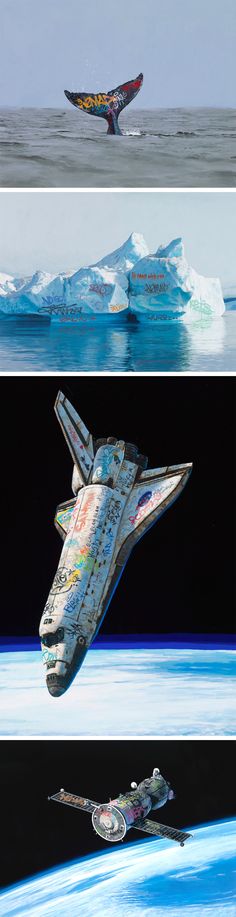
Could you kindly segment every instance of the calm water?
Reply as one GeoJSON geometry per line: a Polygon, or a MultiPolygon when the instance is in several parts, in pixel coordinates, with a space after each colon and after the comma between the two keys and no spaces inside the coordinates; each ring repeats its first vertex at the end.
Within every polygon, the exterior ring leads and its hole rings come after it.
{"type": "Polygon", "coordinates": [[[219,319],[193,326],[186,326],[180,321],[158,321],[145,324],[122,324],[112,328],[109,324],[101,325],[94,323],[41,325],[38,321],[7,319],[0,322],[0,371],[84,372],[103,371],[131,372],[142,371],[180,371],[202,372],[236,371],[236,312],[229,312],[219,319]]]}
{"type": "Polygon", "coordinates": [[[68,110],[52,109],[0,109],[0,128],[1,186],[30,187],[130,187],[156,186],[203,187],[236,187],[236,109],[160,109],[144,111],[130,108],[121,114],[120,123],[122,130],[128,133],[123,137],[106,136],[106,122],[78,112],[68,106],[68,110]]]}

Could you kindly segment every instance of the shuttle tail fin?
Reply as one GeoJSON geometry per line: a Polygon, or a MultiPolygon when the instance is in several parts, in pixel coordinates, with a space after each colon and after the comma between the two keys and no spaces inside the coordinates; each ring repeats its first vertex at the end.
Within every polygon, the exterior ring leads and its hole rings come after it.
{"type": "Polygon", "coordinates": [[[77,470],[82,485],[87,484],[94,457],[93,440],[90,433],[68,399],[64,396],[62,392],[59,392],[55,404],[55,412],[61,427],[77,470]]]}

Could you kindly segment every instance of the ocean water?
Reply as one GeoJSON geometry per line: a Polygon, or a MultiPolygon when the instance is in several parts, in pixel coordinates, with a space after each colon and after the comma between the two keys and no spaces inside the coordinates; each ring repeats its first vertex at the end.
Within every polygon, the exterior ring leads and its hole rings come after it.
{"type": "Polygon", "coordinates": [[[36,317],[5,318],[0,321],[0,371],[5,372],[37,371],[42,372],[99,372],[103,371],[118,372],[152,372],[156,371],[169,372],[209,372],[236,371],[236,310],[225,314],[222,318],[186,325],[180,320],[148,320],[142,323],[136,323],[104,321],[98,321],[94,318],[90,321],[83,320],[73,323],[63,320],[59,323],[47,323],[36,317]]]}
{"type": "MultiPolygon", "coordinates": [[[[181,849],[179,845],[157,838],[137,840],[133,843],[125,842],[121,845],[113,845],[115,849],[104,848],[100,854],[91,855],[23,881],[2,892],[0,903],[0,915],[6,917],[69,917],[104,917],[104,913],[110,917],[235,917],[235,819],[192,828],[193,835],[181,849]]],[[[79,832],[82,819],[86,816],[76,813],[79,832]]]]}
{"type": "Polygon", "coordinates": [[[0,734],[8,736],[152,736],[158,735],[213,736],[235,735],[235,693],[236,655],[234,650],[162,648],[139,649],[93,649],[87,655],[82,668],[68,691],[60,698],[54,699],[47,690],[41,652],[35,651],[3,652],[1,656],[0,684],[1,700],[0,723],[0,734]]]}
{"type": "Polygon", "coordinates": [[[119,120],[124,137],[106,136],[107,126],[105,120],[86,115],[68,105],[68,109],[0,109],[0,150],[1,168],[0,183],[2,187],[167,187],[236,187],[236,109],[167,109],[143,110],[128,108],[122,113],[119,120]]]}

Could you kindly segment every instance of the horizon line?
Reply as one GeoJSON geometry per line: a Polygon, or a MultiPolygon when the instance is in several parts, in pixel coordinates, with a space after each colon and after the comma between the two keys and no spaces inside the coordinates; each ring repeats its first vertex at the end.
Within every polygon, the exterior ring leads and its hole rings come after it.
{"type": "MultiPolygon", "coordinates": [[[[234,634],[161,634],[157,635],[148,633],[136,635],[128,634],[101,635],[96,638],[89,648],[95,651],[101,649],[105,650],[114,649],[192,649],[236,649],[236,639],[234,634]]],[[[13,636],[0,636],[0,653],[6,652],[41,651],[40,639],[32,636],[13,636]]]]}

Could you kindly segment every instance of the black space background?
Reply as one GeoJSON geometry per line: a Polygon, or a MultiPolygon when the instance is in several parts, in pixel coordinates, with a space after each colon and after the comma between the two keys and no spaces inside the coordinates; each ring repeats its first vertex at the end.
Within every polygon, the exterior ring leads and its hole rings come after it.
{"type": "MultiPolygon", "coordinates": [[[[153,766],[159,766],[164,776],[169,779],[176,793],[176,799],[163,807],[158,816],[162,822],[178,827],[188,827],[234,816],[233,803],[233,788],[235,781],[235,742],[231,740],[221,741],[137,741],[38,741],[1,742],[1,821],[4,837],[1,853],[1,884],[6,886],[24,877],[78,857],[102,850],[107,845],[93,832],[90,814],[79,813],[70,808],[48,800],[47,796],[56,792],[63,786],[66,790],[83,795],[99,802],[104,802],[129,789],[131,780],[139,781],[152,773],[153,766]]],[[[124,843],[144,840],[145,836],[130,830],[124,843]]]]}
{"type": "Polygon", "coordinates": [[[102,634],[169,633],[234,633],[234,573],[235,381],[229,378],[91,377],[2,377],[0,382],[2,443],[1,450],[1,510],[2,520],[1,635],[37,636],[40,617],[58,564],[62,543],[53,525],[56,504],[71,497],[72,461],[53,409],[58,387],[62,388],[94,435],[113,435],[138,444],[140,450],[149,456],[149,468],[194,460],[194,470],[186,489],[174,505],[141,541],[130,558],[101,629],[102,634]]]}

